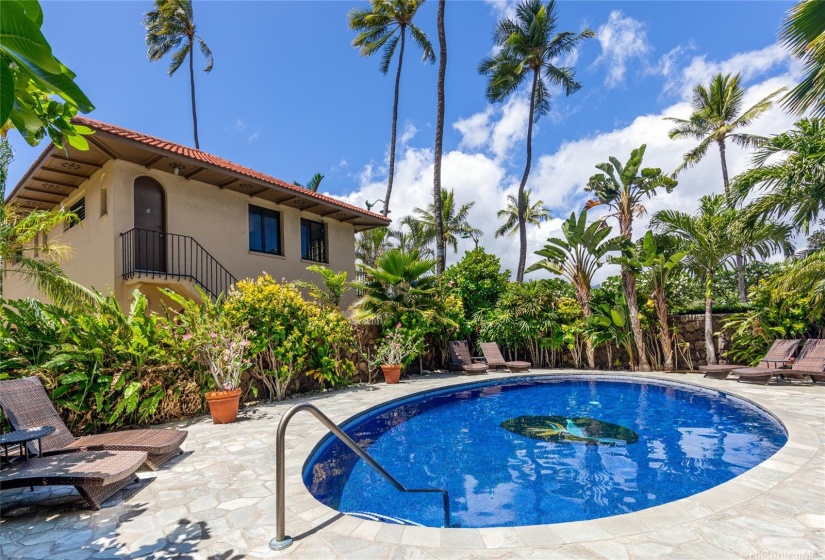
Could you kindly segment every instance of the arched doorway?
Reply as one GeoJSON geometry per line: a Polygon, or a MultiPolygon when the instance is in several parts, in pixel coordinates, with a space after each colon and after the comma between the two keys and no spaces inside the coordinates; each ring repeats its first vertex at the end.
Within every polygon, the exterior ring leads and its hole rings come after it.
{"type": "Polygon", "coordinates": [[[135,179],[134,188],[135,267],[139,271],[166,272],[165,228],[166,224],[165,215],[165,195],[162,186],[154,179],[145,176],[135,179]]]}

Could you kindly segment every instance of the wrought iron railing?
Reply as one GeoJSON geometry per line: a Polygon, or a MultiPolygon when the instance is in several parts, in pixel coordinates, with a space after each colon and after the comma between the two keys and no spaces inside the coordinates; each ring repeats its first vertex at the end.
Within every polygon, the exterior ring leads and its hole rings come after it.
{"type": "Polygon", "coordinates": [[[143,277],[169,279],[186,279],[191,281],[202,289],[213,298],[227,292],[238,280],[202,246],[190,236],[134,228],[121,234],[122,242],[123,279],[129,279],[139,276],[143,277]]]}

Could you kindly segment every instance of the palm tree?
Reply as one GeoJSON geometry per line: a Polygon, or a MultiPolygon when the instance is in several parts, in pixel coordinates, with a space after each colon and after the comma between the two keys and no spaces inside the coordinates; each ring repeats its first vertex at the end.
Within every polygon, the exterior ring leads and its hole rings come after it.
{"type": "Polygon", "coordinates": [[[99,305],[102,300],[98,294],[69,279],[59,267],[59,261],[68,255],[70,249],[66,246],[48,242],[48,234],[54,229],[76,219],[75,215],[62,209],[57,211],[46,211],[38,210],[22,212],[15,207],[0,200],[0,263],[4,264],[7,272],[29,281],[41,292],[58,306],[73,307],[86,304],[99,305]]]}
{"type": "MultiPolygon", "coordinates": [[[[621,245],[619,238],[606,239],[613,229],[598,220],[587,225],[587,211],[583,210],[578,217],[573,212],[562,225],[563,238],[548,238],[544,248],[534,253],[544,258],[531,266],[525,271],[529,273],[538,270],[547,270],[568,280],[574,287],[577,300],[586,321],[593,315],[590,305],[590,295],[593,276],[604,263],[604,257],[608,252],[618,250],[621,245]]],[[[591,338],[586,339],[586,353],[589,368],[595,369],[595,351],[591,338]]]]}
{"type": "Polygon", "coordinates": [[[728,267],[738,253],[752,258],[759,257],[766,258],[778,251],[788,252],[792,247],[788,241],[791,229],[787,226],[766,221],[750,224],[746,223],[744,212],[730,206],[724,195],[706,195],[701,198],[699,208],[694,215],[672,210],[659,211],[652,216],[651,225],[663,234],[673,236],[693,246],[684,262],[688,270],[705,284],[705,340],[708,364],[718,363],[714,345],[712,321],[713,283],[716,274],[728,267]]]}
{"type": "Polygon", "coordinates": [[[352,283],[363,295],[353,306],[356,320],[361,321],[376,319],[383,322],[394,320],[403,316],[417,315],[429,321],[440,316],[441,304],[437,295],[436,276],[431,274],[435,261],[421,258],[417,251],[405,252],[398,249],[393,249],[379,257],[374,267],[363,266],[366,277],[364,281],[352,283]]]}
{"type": "MultiPolygon", "coordinates": [[[[691,138],[700,141],[697,146],[684,155],[683,162],[674,172],[674,176],[685,169],[698,163],[703,159],[712,143],[716,143],[719,148],[725,197],[731,204],[731,194],[726,157],[726,144],[727,139],[742,147],[753,147],[759,143],[761,137],[735,131],[749,125],[772,106],[772,99],[784,90],[778,90],[765,97],[743,112],[742,107],[745,91],[741,84],[741,74],[732,75],[719,73],[712,78],[708,88],[701,84],[695,86],[692,103],[693,112],[688,119],[674,118],[665,118],[677,124],[669,133],[671,139],[691,138]]],[[[740,301],[747,302],[747,297],[744,270],[744,260],[741,255],[737,255],[738,287],[740,301]]]]}
{"type": "Polygon", "coordinates": [[[323,288],[314,282],[301,280],[297,280],[292,283],[298,288],[306,290],[308,294],[322,305],[332,307],[338,307],[343,296],[350,288],[350,284],[347,280],[348,273],[344,271],[336,273],[331,269],[326,266],[320,265],[309,265],[306,270],[320,275],[323,284],[323,288]]]}
{"type": "Polygon", "coordinates": [[[439,45],[439,62],[437,84],[437,112],[434,151],[434,180],[433,187],[434,215],[438,217],[435,224],[436,242],[436,272],[439,274],[443,273],[446,267],[446,250],[444,242],[444,238],[441,202],[441,169],[443,146],[443,138],[445,103],[445,81],[447,58],[447,47],[444,20],[446,0],[439,0],[437,16],[437,30],[439,45]]]}
{"type": "Polygon", "coordinates": [[[379,257],[392,248],[391,244],[388,239],[389,229],[384,227],[359,232],[356,237],[355,258],[363,264],[370,267],[374,267],[379,257]]]}
{"type": "Polygon", "coordinates": [[[665,359],[663,366],[665,370],[673,370],[673,349],[668,320],[668,307],[666,293],[666,287],[669,277],[678,269],[682,260],[689,254],[689,250],[679,250],[682,244],[679,240],[668,236],[656,236],[649,230],[644,237],[638,241],[632,251],[626,251],[624,256],[612,260],[617,263],[631,268],[634,273],[643,273],[647,279],[651,291],[651,295],[659,323],[659,338],[665,359]]]}
{"type": "MultiPolygon", "coordinates": [[[[474,206],[475,202],[466,203],[457,208],[454,196],[454,190],[441,190],[441,215],[443,227],[443,240],[445,247],[450,245],[457,253],[458,237],[472,236],[477,237],[483,234],[482,230],[472,227],[469,223],[468,218],[469,210],[474,206]]],[[[415,220],[423,224],[425,236],[430,240],[436,240],[436,213],[434,205],[430,204],[426,210],[414,208],[415,220]]]]}
{"type": "MultiPolygon", "coordinates": [[[[613,212],[606,217],[614,217],[618,220],[620,233],[626,244],[632,243],[632,229],[633,217],[643,215],[646,211],[641,200],[655,195],[657,189],[662,188],[669,193],[677,186],[677,181],[667,176],[658,168],[650,168],[640,169],[646,149],[646,144],[632,151],[630,157],[624,166],[614,157],[609,157],[609,162],[596,165],[603,173],[593,174],[584,189],[597,197],[586,204],[586,209],[601,205],[607,205],[613,212]]],[[[650,367],[645,350],[644,339],[638,314],[638,306],[636,286],[636,276],[629,266],[623,263],[621,273],[622,287],[628,307],[630,324],[634,339],[641,371],[649,371],[650,367]]]]}
{"type": "MultiPolygon", "coordinates": [[[[508,204],[506,209],[499,210],[497,215],[499,219],[505,219],[505,223],[495,232],[495,237],[511,236],[519,231],[518,216],[518,202],[516,197],[512,195],[507,195],[508,204]]],[[[539,200],[534,204],[530,205],[530,198],[532,191],[528,189],[524,192],[526,212],[525,215],[525,223],[539,227],[541,223],[550,219],[551,215],[550,210],[543,206],[543,201],[539,200]]]]}
{"type": "Polygon", "coordinates": [[[733,196],[736,201],[741,201],[755,190],[768,191],[749,205],[749,212],[755,216],[781,218],[790,213],[793,226],[808,233],[811,224],[816,222],[820,212],[825,211],[825,128],[821,119],[815,118],[799,120],[792,130],[771,137],[761,144],[752,159],[755,167],[737,176],[733,183],[733,196]],[[773,156],[783,156],[780,160],[768,163],[773,156]]]}
{"type": "Polygon", "coordinates": [[[825,250],[819,250],[808,254],[801,259],[791,261],[783,271],[767,281],[771,292],[772,303],[778,307],[785,305],[786,294],[794,292],[809,295],[808,316],[814,324],[822,325],[825,318],[825,250]]]}
{"type": "Polygon", "coordinates": [[[370,0],[370,9],[354,9],[348,15],[349,28],[359,33],[353,41],[353,46],[359,49],[361,56],[370,56],[382,49],[382,56],[380,69],[383,74],[387,74],[396,48],[400,45],[395,82],[387,191],[384,200],[383,216],[388,215],[394,176],[398,107],[401,74],[405,47],[406,35],[408,29],[413,40],[423,50],[423,62],[435,62],[435,54],[426,34],[413,23],[413,19],[420,7],[424,4],[424,0],[370,0]]]}
{"type": "Polygon", "coordinates": [[[167,73],[171,78],[188,56],[189,61],[190,83],[194,136],[195,147],[199,149],[198,123],[196,110],[194,68],[194,58],[195,42],[206,61],[205,73],[209,73],[213,66],[213,57],[211,51],[203,39],[197,35],[191,0],[155,0],[155,9],[144,15],[143,24],[147,29],[146,42],[150,61],[157,62],[173,50],[172,60],[167,73]]]}
{"type": "Polygon", "coordinates": [[[431,244],[433,240],[432,232],[428,231],[425,224],[411,216],[406,216],[399,220],[399,228],[390,231],[389,236],[395,240],[395,247],[401,251],[406,253],[417,252],[421,258],[429,259],[434,257],[434,252],[431,244]]]}
{"type": "Polygon", "coordinates": [[[321,182],[325,176],[320,173],[315,173],[311,179],[305,185],[295,181],[294,182],[295,185],[312,191],[317,192],[321,182]]]}
{"type": "Polygon", "coordinates": [[[805,74],[802,81],[785,95],[781,101],[786,107],[800,115],[810,110],[814,116],[825,116],[825,82],[822,77],[825,66],[825,12],[821,3],[817,1],[802,0],[789,10],[780,33],[780,41],[804,67],[805,74]]]}
{"type": "Polygon", "coordinates": [[[556,1],[552,0],[545,4],[540,0],[524,0],[517,6],[515,19],[504,19],[498,22],[493,38],[498,51],[480,63],[479,72],[489,77],[486,90],[487,98],[492,102],[502,102],[518,89],[527,79],[531,79],[529,116],[526,143],[526,162],[518,193],[518,218],[520,238],[520,252],[517,273],[517,281],[522,283],[526,259],[526,214],[527,206],[524,194],[532,162],[532,141],[533,125],[540,117],[548,112],[550,107],[550,87],[560,86],[567,96],[580,89],[582,85],[574,79],[574,70],[569,67],[561,67],[554,65],[562,56],[576,49],[581,40],[595,36],[591,30],[587,29],[580,33],[564,32],[555,33],[557,22],[556,1]]]}

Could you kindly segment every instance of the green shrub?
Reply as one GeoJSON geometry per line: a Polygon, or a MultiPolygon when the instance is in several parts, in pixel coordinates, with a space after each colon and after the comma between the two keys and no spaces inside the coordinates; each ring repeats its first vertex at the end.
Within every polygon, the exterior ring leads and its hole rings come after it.
{"type": "Polygon", "coordinates": [[[81,433],[105,431],[131,425],[163,422],[201,413],[203,406],[201,391],[204,373],[194,365],[183,349],[178,347],[163,318],[146,312],[146,298],[136,290],[129,314],[125,316],[114,297],[103,298],[100,307],[70,312],[58,307],[33,300],[1,301],[0,315],[0,378],[39,375],[56,406],[71,430],[81,433]]]}

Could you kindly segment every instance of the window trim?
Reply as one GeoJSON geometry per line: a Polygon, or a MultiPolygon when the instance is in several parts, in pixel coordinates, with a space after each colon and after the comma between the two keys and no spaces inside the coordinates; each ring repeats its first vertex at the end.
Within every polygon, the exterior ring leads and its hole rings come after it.
{"type": "Polygon", "coordinates": [[[253,249],[250,242],[251,228],[247,235],[249,252],[258,254],[284,257],[283,220],[281,211],[251,204],[249,204],[247,215],[247,227],[254,208],[261,220],[260,224],[261,226],[261,247],[265,248],[265,233],[263,217],[265,213],[275,214],[277,220],[278,252],[274,252],[263,250],[253,249]]]}
{"type": "Polygon", "coordinates": [[[329,264],[328,230],[326,222],[321,221],[317,221],[302,217],[300,220],[301,246],[301,260],[303,261],[320,263],[325,264],[329,264]],[[314,259],[309,255],[305,255],[303,250],[304,244],[304,223],[321,225],[323,232],[321,239],[323,246],[323,252],[322,259],[314,259]]]}

